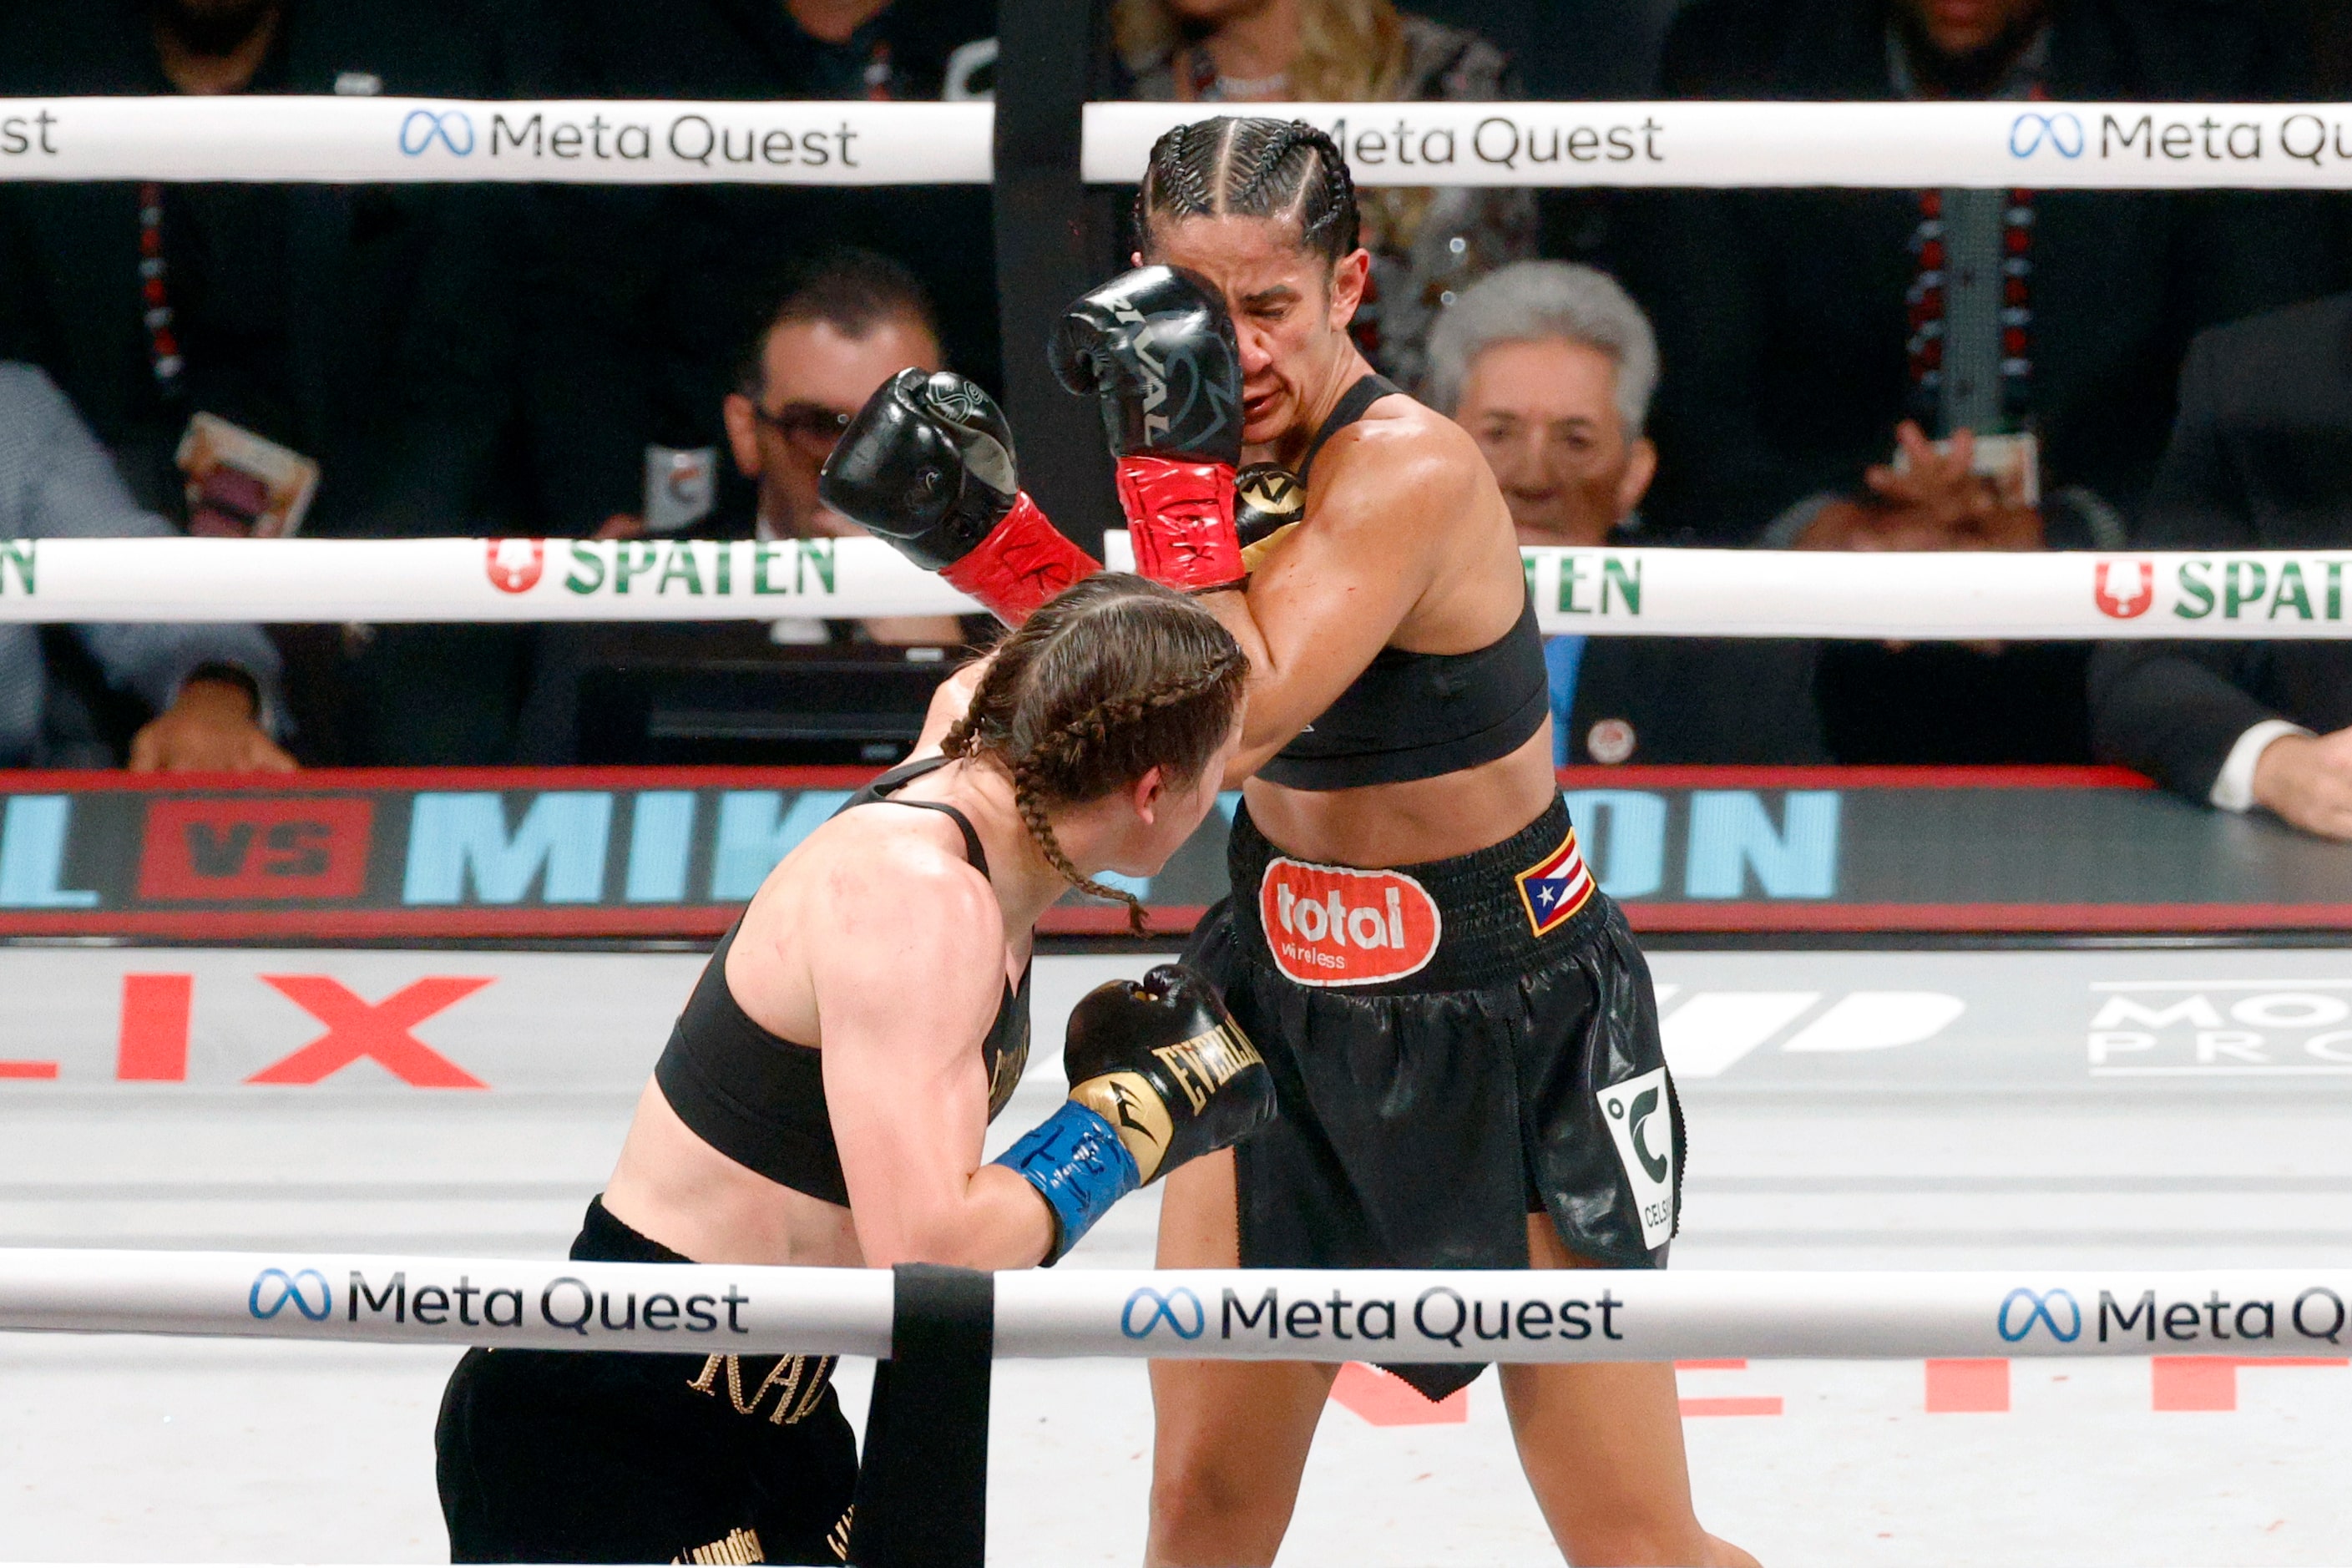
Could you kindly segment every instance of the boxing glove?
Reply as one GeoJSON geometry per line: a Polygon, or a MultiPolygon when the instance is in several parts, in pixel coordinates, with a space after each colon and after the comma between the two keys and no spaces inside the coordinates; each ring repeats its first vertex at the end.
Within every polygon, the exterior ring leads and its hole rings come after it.
{"type": "Polygon", "coordinates": [[[1023,1175],[1040,1192],[1055,1216],[1055,1238],[1045,1262],[1057,1261],[1117,1200],[1191,1159],[1234,1144],[1273,1118],[1276,1106],[1271,1073],[1204,978],[1181,965],[1154,967],[1140,982],[1113,981],[1087,994],[1071,1013],[1064,1053],[1070,1096],[1061,1108],[995,1161],[1023,1175]]]}
{"type": "Polygon", "coordinates": [[[1235,525],[1244,569],[1255,573],[1278,536],[1304,518],[1305,489],[1296,474],[1276,463],[1255,463],[1241,470],[1236,479],[1235,525]]]}
{"type": "Polygon", "coordinates": [[[1242,374],[1237,339],[1223,302],[1206,284],[1188,272],[1151,266],[1124,275],[1082,297],[1066,310],[1054,335],[1050,355],[1057,378],[1071,391],[1098,396],[1118,473],[1118,488],[1139,574],[1179,589],[1200,592],[1236,585],[1246,577],[1234,531],[1234,484],[1243,446],[1242,374]]]}
{"type": "Polygon", "coordinates": [[[819,477],[819,495],[825,504],[892,543],[918,565],[937,573],[1010,625],[1018,626],[1035,608],[1073,583],[1099,571],[1101,565],[1057,532],[1019,485],[1008,424],[993,401],[973,383],[949,371],[929,374],[912,368],[900,372],[873,395],[843,435],[819,477]]]}

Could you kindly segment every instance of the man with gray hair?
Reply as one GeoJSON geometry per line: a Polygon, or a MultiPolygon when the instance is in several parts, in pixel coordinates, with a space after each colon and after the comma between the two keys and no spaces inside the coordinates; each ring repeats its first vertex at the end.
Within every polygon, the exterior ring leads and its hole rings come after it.
{"type": "MultiPolygon", "coordinates": [[[[1461,425],[1484,452],[1504,494],[1523,545],[1587,547],[1643,542],[1637,510],[1658,468],[1658,454],[1643,431],[1660,374],[1659,349],[1647,317],[1616,280],[1591,268],[1548,260],[1505,266],[1464,292],[1432,329],[1425,399],[1461,425]]],[[[1602,637],[1569,634],[1547,637],[1557,763],[1804,763],[1826,761],[1811,697],[1814,645],[1733,639],[1602,637]]]]}
{"type": "Polygon", "coordinates": [[[1507,500],[1523,545],[1598,545],[1632,519],[1657,468],[1656,451],[1643,433],[1659,372],[1656,342],[1646,316],[1613,279],[1591,268],[1554,261],[1528,261],[1502,268],[1465,292],[1431,331],[1426,398],[1465,427],[1485,453],[1507,500]]]}

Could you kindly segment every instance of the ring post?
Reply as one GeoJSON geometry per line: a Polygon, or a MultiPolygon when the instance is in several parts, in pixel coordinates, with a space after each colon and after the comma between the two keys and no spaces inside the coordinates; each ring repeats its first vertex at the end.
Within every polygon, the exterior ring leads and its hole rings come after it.
{"type": "Polygon", "coordinates": [[[891,1359],[877,1365],[856,1489],[848,1561],[858,1568],[982,1568],[984,1556],[990,1392],[994,1344],[994,1277],[987,1273],[931,1265],[896,1265],[891,1359]]]}

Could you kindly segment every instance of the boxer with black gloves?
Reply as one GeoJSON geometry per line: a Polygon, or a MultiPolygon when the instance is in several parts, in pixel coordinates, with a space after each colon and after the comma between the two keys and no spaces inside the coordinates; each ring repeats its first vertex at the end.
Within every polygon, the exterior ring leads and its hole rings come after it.
{"type": "Polygon", "coordinates": [[[1191,593],[1234,587],[1247,576],[1234,525],[1235,474],[1241,460],[1244,425],[1241,353],[1232,321],[1221,299],[1195,275],[1157,265],[1129,272],[1084,295],[1067,310],[1052,340],[1051,363],[1063,385],[1077,394],[1097,395],[1117,468],[1118,492],[1129,523],[1139,573],[1191,593]]]}
{"type": "Polygon", "coordinates": [[[1102,570],[1099,563],[1057,531],[1019,484],[1009,426],[995,403],[976,384],[951,372],[926,373],[910,367],[879,387],[842,436],[819,479],[819,494],[826,505],[890,542],[922,568],[937,573],[1010,626],[1018,626],[1039,605],[1072,584],[1102,570]]]}
{"type": "MultiPolygon", "coordinates": [[[[1000,1163],[982,1163],[983,1136],[1021,1078],[1029,1047],[1029,961],[1036,919],[1070,887],[1117,899],[1093,874],[1153,875],[1209,813],[1239,738],[1248,661],[1205,605],[1129,574],[1097,574],[1040,606],[970,676],[967,708],[938,707],[915,759],[874,781],[782,859],[713,954],[646,1088],[614,1172],[571,1249],[581,1259],[884,1268],[908,1261],[1011,1269],[1060,1258],[1123,1193],[1255,1131],[1274,1111],[1267,1069],[1199,978],[1171,968],[1097,990],[1072,1014],[1066,1049],[1073,1097],[1000,1163]]],[[[813,1562],[859,1560],[846,1518],[859,1459],[824,1357],[704,1354],[471,1350],[453,1374],[436,1432],[441,1494],[455,1562],[813,1562]]],[[[917,394],[902,405],[909,448],[947,440],[917,394]]],[[[992,486],[1013,495],[1008,456],[992,486]]]]}

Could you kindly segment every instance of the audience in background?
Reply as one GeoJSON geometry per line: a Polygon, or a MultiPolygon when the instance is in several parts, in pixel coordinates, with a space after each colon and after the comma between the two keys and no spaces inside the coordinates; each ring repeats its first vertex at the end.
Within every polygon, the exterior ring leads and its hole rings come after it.
{"type": "MultiPolygon", "coordinates": [[[[967,374],[993,385],[998,362],[991,197],[986,186],[795,186],[745,184],[579,190],[548,205],[551,243],[562,247],[531,330],[563,350],[542,357],[549,460],[575,476],[553,501],[563,525],[582,532],[646,507],[648,466],[658,470],[671,457],[710,471],[727,440],[716,416],[738,353],[795,268],[833,246],[860,245],[908,265],[939,305],[945,352],[967,374]]],[[[553,95],[716,100],[974,98],[993,92],[995,10],[992,0],[690,0],[652,7],[631,0],[579,0],[561,13],[568,33],[553,95]]]]}
{"type": "MultiPolygon", "coordinates": [[[[175,458],[198,416],[222,420],[283,450],[271,460],[317,465],[304,532],[373,536],[515,532],[514,497],[528,487],[501,450],[513,401],[504,196],[496,187],[242,184],[0,184],[0,354],[41,365],[106,445],[140,506],[182,523],[219,498],[186,481],[175,458]]],[[[470,96],[488,90],[478,36],[455,0],[19,0],[0,15],[0,94],[309,93],[470,96]]],[[[296,742],[309,761],[392,763],[503,761],[531,646],[527,628],[471,626],[283,632],[296,742]]]]}
{"type": "MultiPolygon", "coordinates": [[[[1389,0],[1112,0],[1110,16],[1128,99],[1253,105],[1286,101],[1486,101],[1519,96],[1507,58],[1475,34],[1395,8],[1389,0]]],[[[1352,327],[1360,346],[1379,370],[1409,388],[1423,375],[1425,337],[1433,314],[1487,270],[1535,253],[1538,238],[1537,206],[1528,192],[1465,187],[1430,189],[1359,185],[1365,246],[1372,255],[1371,280],[1352,327]]],[[[1370,169],[1349,145],[1360,182],[1370,169]]]]}
{"type": "MultiPolygon", "coordinates": [[[[842,430],[878,387],[903,368],[944,368],[936,324],[920,284],[905,268],[873,253],[851,250],[833,254],[814,264],[782,300],[745,353],[722,411],[729,444],[737,470],[758,487],[751,527],[727,530],[764,538],[864,536],[863,528],[821,504],[817,479],[842,430]]],[[[871,641],[894,644],[952,646],[968,640],[955,616],[868,618],[854,629],[871,641]]],[[[850,634],[853,626],[810,621],[778,623],[777,639],[822,642],[850,634]]]]}
{"type": "MultiPolygon", "coordinates": [[[[2352,295],[2342,295],[2205,333],[2192,347],[2181,384],[2181,412],[2134,544],[2147,551],[2342,551],[2352,544],[2352,295]]],[[[2095,745],[2101,757],[2138,769],[2185,797],[2239,813],[2259,805],[2306,832],[2352,840],[2352,642],[2315,641],[2136,641],[2104,644],[2092,660],[2091,695],[2095,745]]],[[[2251,633],[2340,611],[2334,580],[2242,563],[2215,572],[2249,602],[2239,612],[2251,633]]],[[[2136,601],[2158,584],[2126,580],[2109,588],[2116,600],[2136,601]]],[[[2127,557],[2109,565],[2110,573],[2135,569],[2127,557]]]]}
{"type": "MultiPolygon", "coordinates": [[[[1860,192],[1769,190],[1692,194],[1665,200],[1643,279],[1673,369],[1660,405],[1660,521],[1717,539],[1822,549],[2035,549],[2117,545],[2161,454],[2180,356],[2195,330],[2325,290],[2329,265],[2296,198],[2242,194],[2018,191],[1860,192]]],[[[2134,5],[2113,0],[1698,0],[1677,17],[1666,47],[1663,88],[1669,96],[1732,99],[2048,98],[2067,100],[2259,98],[2287,83],[2287,69],[2243,7],[2134,5]]],[[[2084,757],[2084,652],[2077,645],[1899,647],[1846,642],[1824,651],[1821,694],[1831,751],[1843,762],[2061,762],[2084,757]]]]}
{"type": "MultiPolygon", "coordinates": [[[[71,629],[80,653],[100,678],[101,690],[87,691],[51,670],[41,628],[28,624],[0,624],[0,766],[105,767],[118,759],[106,722],[109,693],[142,704],[146,717],[131,740],[127,757],[134,771],[286,771],[295,766],[266,730],[276,705],[279,657],[257,626],[230,624],[79,626],[71,629]]],[[[0,539],[170,537],[171,524],[135,505],[104,451],[47,375],[32,365],[0,362],[0,539]]],[[[0,574],[33,569],[0,560],[0,574]]]]}
{"type": "MultiPolygon", "coordinates": [[[[1558,262],[1517,262],[1475,283],[1439,317],[1430,335],[1428,399],[1472,435],[1491,465],[1525,545],[1580,546],[1652,542],[1636,512],[1657,468],[1657,452],[1643,432],[1660,363],[1650,322],[1616,281],[1591,268],[1558,262]]],[[[1814,644],[1758,640],[1569,635],[1545,639],[1559,763],[1817,763],[1824,760],[1811,694],[1814,644]]],[[[1560,608],[1596,612],[1601,591],[1596,575],[1563,597],[1560,608]]]]}

